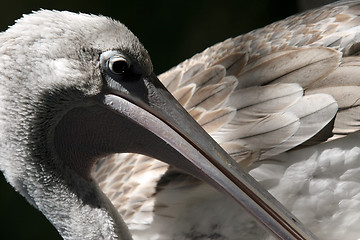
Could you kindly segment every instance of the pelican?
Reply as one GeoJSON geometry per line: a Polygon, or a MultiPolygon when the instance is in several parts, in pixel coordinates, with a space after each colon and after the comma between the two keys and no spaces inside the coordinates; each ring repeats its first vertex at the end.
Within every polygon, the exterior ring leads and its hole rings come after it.
{"type": "MultiPolygon", "coordinates": [[[[265,239],[271,237],[231,199],[219,193],[214,187],[222,190],[239,202],[239,187],[231,185],[242,177],[235,174],[241,170],[188,116],[155,78],[149,56],[136,37],[120,23],[107,18],[90,15],[43,10],[23,17],[16,24],[0,35],[1,123],[1,156],[0,167],[8,182],[35,207],[45,215],[65,239],[109,239],[114,238],[133,239],[265,239]],[[209,183],[212,187],[193,177],[189,173],[209,183]],[[218,167],[208,167],[208,160],[218,167]],[[141,155],[121,152],[132,152],[149,155],[141,155]],[[152,156],[166,162],[157,161],[152,156]]],[[[358,191],[359,187],[360,150],[357,146],[359,125],[358,37],[359,1],[346,1],[331,4],[284,20],[215,45],[159,76],[160,80],[197,122],[243,167],[321,239],[355,239],[359,237],[358,191]]]]}
{"type": "Polygon", "coordinates": [[[114,153],[133,152],[147,155],[167,162],[178,169],[209,183],[235,200],[253,215],[256,219],[277,236],[284,239],[311,236],[311,232],[304,228],[295,217],[245,172],[238,165],[194,120],[173,97],[154,74],[149,55],[137,38],[122,24],[106,17],[45,10],[24,17],[0,36],[1,46],[2,109],[3,113],[0,121],[3,127],[1,134],[1,169],[9,183],[31,204],[41,211],[55,227],[64,239],[132,239],[131,234],[117,210],[105,195],[92,175],[92,170],[97,161],[114,153]]]}

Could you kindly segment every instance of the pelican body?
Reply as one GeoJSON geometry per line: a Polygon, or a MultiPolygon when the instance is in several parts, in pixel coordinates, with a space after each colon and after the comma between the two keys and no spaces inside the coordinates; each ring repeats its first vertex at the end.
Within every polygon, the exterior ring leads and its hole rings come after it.
{"type": "Polygon", "coordinates": [[[43,213],[65,239],[271,239],[275,237],[282,239],[358,239],[360,234],[359,193],[360,149],[358,145],[360,136],[359,65],[360,1],[341,1],[297,15],[214,45],[159,76],[160,81],[155,77],[149,55],[137,39],[122,23],[100,16],[44,10],[25,16],[0,36],[0,149],[1,153],[0,168],[9,183],[35,207],[43,213]],[[266,190],[282,203],[277,202],[266,190]],[[253,180],[248,171],[260,184],[253,180]]]}

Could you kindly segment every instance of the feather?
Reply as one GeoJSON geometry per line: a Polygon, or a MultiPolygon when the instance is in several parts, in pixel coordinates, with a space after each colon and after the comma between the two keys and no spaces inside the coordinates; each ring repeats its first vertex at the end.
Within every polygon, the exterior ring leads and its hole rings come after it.
{"type": "Polygon", "coordinates": [[[204,69],[204,65],[200,63],[196,64],[189,65],[190,67],[190,68],[186,70],[183,74],[181,82],[186,81],[184,80],[189,79],[191,78],[197,74],[203,71],[204,69]]]}
{"type": "Polygon", "coordinates": [[[196,85],[194,84],[189,84],[181,88],[174,90],[173,95],[179,102],[181,105],[185,106],[190,100],[194,94],[196,87],[196,85]]]}
{"type": "Polygon", "coordinates": [[[182,73],[179,69],[177,70],[168,72],[168,74],[162,74],[159,78],[167,89],[171,92],[173,92],[177,89],[181,78],[181,73],[182,73]]]}
{"type": "Polygon", "coordinates": [[[279,82],[297,82],[303,87],[307,86],[315,81],[328,75],[339,65],[340,53],[328,48],[316,48],[302,48],[291,51],[284,51],[283,55],[278,52],[272,57],[267,55],[266,60],[258,61],[250,67],[245,69],[245,71],[238,77],[239,83],[238,87],[243,88],[253,86],[279,82]]]}
{"type": "Polygon", "coordinates": [[[201,107],[207,110],[211,110],[224,103],[236,87],[237,82],[236,78],[232,77],[225,77],[220,83],[212,85],[206,86],[196,91],[196,95],[195,93],[190,100],[185,106],[187,108],[197,107],[201,107]]]}
{"type": "Polygon", "coordinates": [[[306,141],[311,138],[324,128],[334,117],[337,112],[338,108],[337,104],[335,100],[331,95],[323,94],[318,94],[314,95],[305,96],[298,101],[297,103],[291,106],[286,110],[296,114],[300,122],[300,126],[298,131],[292,136],[284,142],[276,146],[262,155],[260,159],[264,159],[272,157],[298,146],[306,141]]]}
{"type": "Polygon", "coordinates": [[[346,58],[342,58],[342,61],[339,67],[325,78],[318,81],[309,87],[309,90],[315,89],[319,89],[332,86],[359,86],[360,66],[360,57],[344,57],[346,58]]]}
{"type": "Polygon", "coordinates": [[[226,69],[226,74],[229,75],[237,76],[242,70],[247,62],[248,58],[247,54],[243,53],[235,53],[229,55],[214,63],[213,65],[221,65],[225,67],[226,69]]]}
{"type": "Polygon", "coordinates": [[[235,125],[232,121],[222,129],[217,135],[217,133],[213,134],[215,139],[222,142],[239,141],[243,142],[244,146],[251,145],[257,149],[265,149],[274,146],[274,141],[278,144],[284,141],[294,134],[298,130],[299,126],[299,121],[298,117],[294,114],[290,113],[276,113],[262,118],[258,118],[257,120],[251,119],[251,121],[238,121],[235,125]]]}
{"type": "Polygon", "coordinates": [[[208,111],[204,114],[197,120],[200,125],[209,133],[213,132],[219,129],[226,124],[233,118],[235,114],[235,110],[232,108],[224,108],[212,111],[208,111]]]}
{"type": "Polygon", "coordinates": [[[276,84],[264,86],[253,87],[242,89],[236,91],[231,95],[227,105],[233,107],[237,109],[237,118],[241,119],[243,114],[244,116],[247,113],[264,115],[280,111],[291,105],[303,96],[303,89],[297,84],[276,84]]]}
{"type": "Polygon", "coordinates": [[[195,84],[199,87],[205,86],[218,83],[224,78],[226,73],[226,69],[223,66],[217,65],[214,66],[209,68],[190,78],[185,79],[184,77],[182,80],[181,86],[185,86],[188,84],[195,84]]]}

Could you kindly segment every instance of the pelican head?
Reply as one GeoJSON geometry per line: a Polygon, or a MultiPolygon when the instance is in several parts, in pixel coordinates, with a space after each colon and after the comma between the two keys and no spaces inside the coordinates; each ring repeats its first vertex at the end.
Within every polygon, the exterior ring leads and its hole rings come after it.
{"type": "Polygon", "coordinates": [[[25,16],[0,35],[0,148],[1,154],[0,167],[9,183],[34,206],[44,214],[65,239],[132,239],[124,223],[116,210],[91,177],[91,168],[98,159],[112,153],[131,152],[145,154],[171,164],[209,183],[235,198],[240,198],[237,170],[233,161],[197,124],[163,86],[153,73],[153,67],[148,53],[139,41],[125,26],[118,22],[105,17],[74,13],[42,10],[25,16]]]}

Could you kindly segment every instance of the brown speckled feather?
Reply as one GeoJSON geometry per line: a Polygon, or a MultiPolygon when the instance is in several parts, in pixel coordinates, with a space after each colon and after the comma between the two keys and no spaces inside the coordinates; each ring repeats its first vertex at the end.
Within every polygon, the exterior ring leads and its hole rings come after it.
{"type": "MultiPolygon", "coordinates": [[[[305,144],[309,145],[341,137],[360,129],[360,105],[359,94],[360,86],[359,71],[360,59],[358,55],[360,48],[359,39],[360,31],[360,4],[357,0],[331,4],[322,8],[297,15],[215,45],[198,54],[166,72],[159,77],[167,88],[202,126],[243,166],[250,166],[253,162],[271,157],[305,144]]],[[[157,190],[162,189],[157,183],[169,169],[169,165],[147,157],[131,154],[119,154],[99,162],[93,172],[94,178],[99,182],[100,186],[118,209],[131,230],[141,229],[152,222],[154,215],[157,190]]],[[[185,178],[177,187],[190,188],[190,178],[185,178]]],[[[157,209],[164,208],[167,204],[157,202],[157,209]]]]}

